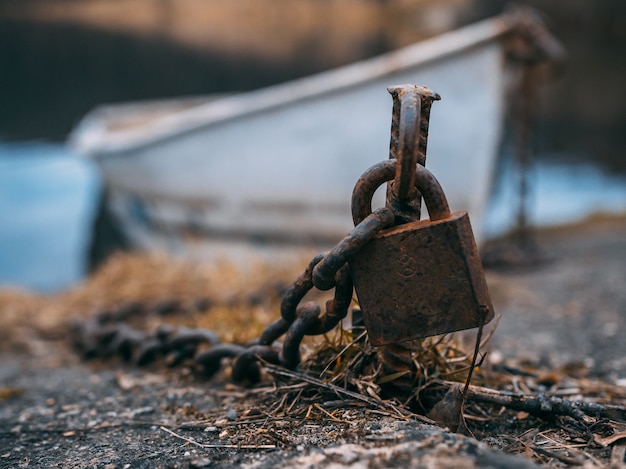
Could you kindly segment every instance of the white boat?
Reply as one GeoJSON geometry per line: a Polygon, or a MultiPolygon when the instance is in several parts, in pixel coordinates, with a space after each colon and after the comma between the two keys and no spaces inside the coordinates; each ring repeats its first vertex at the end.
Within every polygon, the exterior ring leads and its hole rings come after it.
{"type": "Polygon", "coordinates": [[[508,65],[503,46],[519,25],[516,15],[501,15],[374,58],[279,85],[239,94],[190,100],[102,106],[89,113],[72,132],[69,143],[79,153],[93,159],[101,169],[111,212],[131,242],[140,248],[182,250],[238,243],[248,245],[278,241],[289,244],[319,241],[329,247],[351,229],[350,199],[353,186],[363,171],[374,164],[388,158],[392,101],[385,89],[391,85],[409,83],[427,86],[443,98],[432,107],[426,165],[441,182],[452,209],[469,211],[477,239],[481,240],[481,225],[492,183],[502,128],[508,65]]]}

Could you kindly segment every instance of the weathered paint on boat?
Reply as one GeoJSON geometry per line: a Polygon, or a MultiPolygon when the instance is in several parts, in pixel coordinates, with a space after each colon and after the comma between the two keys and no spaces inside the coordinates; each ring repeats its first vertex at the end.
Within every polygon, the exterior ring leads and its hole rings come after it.
{"type": "Polygon", "coordinates": [[[70,143],[79,153],[91,157],[100,165],[114,215],[134,243],[146,248],[184,246],[189,232],[203,233],[203,239],[228,241],[273,240],[284,241],[339,240],[351,227],[349,200],[354,183],[366,168],[388,157],[391,99],[385,89],[393,84],[410,83],[427,86],[443,97],[432,107],[427,165],[442,184],[453,210],[468,210],[477,238],[481,239],[481,223],[490,189],[503,119],[507,68],[503,53],[504,37],[514,29],[510,18],[501,15],[378,57],[291,82],[251,92],[204,100],[100,107],[88,115],[72,133],[70,143]]]}

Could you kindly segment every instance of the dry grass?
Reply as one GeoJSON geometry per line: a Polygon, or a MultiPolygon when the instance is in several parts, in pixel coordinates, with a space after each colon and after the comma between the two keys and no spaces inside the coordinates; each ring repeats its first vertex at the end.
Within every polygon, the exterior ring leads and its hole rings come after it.
{"type": "Polygon", "coordinates": [[[304,263],[290,266],[271,266],[260,263],[249,265],[245,271],[225,262],[212,264],[178,260],[163,255],[131,254],[115,256],[83,283],[67,291],[51,296],[40,295],[25,291],[9,289],[0,290],[0,326],[3,346],[16,345],[21,339],[13,333],[17,329],[30,328],[44,335],[60,333],[72,318],[88,317],[99,312],[115,310],[135,304],[141,305],[147,310],[169,308],[174,313],[183,314],[176,319],[184,321],[186,325],[212,328],[226,341],[246,341],[256,337],[267,324],[276,318],[279,302],[278,290],[296,277],[304,263]],[[210,314],[205,314],[206,307],[210,305],[210,314]]]}
{"type": "MultiPolygon", "coordinates": [[[[224,341],[241,343],[258,336],[264,327],[277,317],[281,288],[293,280],[307,261],[279,268],[258,264],[242,272],[227,264],[204,265],[173,260],[164,256],[129,255],[115,257],[82,285],[53,297],[31,295],[26,292],[0,292],[0,315],[5,342],[31,340],[33,335],[15,334],[16,330],[34,330],[42,336],[64,333],[69,317],[88,317],[94,313],[142,303],[148,312],[169,305],[172,314],[154,316],[154,320],[214,329],[224,341]]],[[[346,425],[352,413],[361,415],[364,408],[398,419],[429,420],[415,413],[425,411],[456,383],[464,381],[471,364],[471,347],[461,343],[458,334],[435,337],[412,343],[410,349],[414,387],[411,397],[393,395],[393,383],[407,376],[407,370],[390,373],[380,366],[379,351],[370,346],[363,331],[340,327],[323,336],[307,339],[302,347],[304,360],[298,372],[267,365],[264,370],[270,375],[258,386],[248,390],[226,387],[224,392],[241,397],[242,416],[251,421],[283,421],[288,427],[302,421],[332,422],[338,426],[346,425]]],[[[584,364],[560,369],[545,369],[535,363],[516,360],[489,362],[480,360],[472,382],[483,387],[472,386],[464,409],[465,431],[513,453],[522,453],[535,460],[556,467],[585,465],[599,467],[619,458],[626,434],[625,412],[626,392],[624,387],[590,378],[584,364]],[[540,398],[554,409],[539,412],[531,404],[540,398]],[[596,404],[605,411],[596,413],[586,410],[596,404]]],[[[254,439],[257,435],[250,434],[250,444],[265,444],[254,439]]],[[[268,437],[267,444],[276,444],[276,440],[268,437]]],[[[155,323],[143,323],[145,327],[156,327],[155,323]]]]}

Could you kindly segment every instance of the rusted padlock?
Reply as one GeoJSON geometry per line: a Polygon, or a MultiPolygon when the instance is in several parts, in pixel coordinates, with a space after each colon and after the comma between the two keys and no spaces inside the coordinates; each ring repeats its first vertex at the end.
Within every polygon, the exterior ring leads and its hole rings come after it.
{"type": "MultiPolygon", "coordinates": [[[[383,230],[349,260],[350,270],[371,344],[377,346],[477,327],[490,321],[495,316],[467,212],[450,213],[445,195],[437,180],[425,167],[417,163],[414,186],[424,198],[431,219],[414,221],[383,230]]],[[[364,174],[355,187],[352,202],[353,218],[356,225],[371,212],[371,200],[376,188],[395,177],[398,160],[390,159],[372,167],[364,174]]]]}

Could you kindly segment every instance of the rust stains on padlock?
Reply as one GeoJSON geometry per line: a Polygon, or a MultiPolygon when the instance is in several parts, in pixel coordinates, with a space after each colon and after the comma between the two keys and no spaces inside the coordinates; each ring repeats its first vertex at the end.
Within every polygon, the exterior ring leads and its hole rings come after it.
{"type": "Polygon", "coordinates": [[[350,258],[349,265],[370,341],[374,345],[384,345],[476,327],[491,320],[494,314],[468,216],[465,212],[450,214],[446,197],[437,180],[424,166],[425,162],[430,109],[433,101],[441,98],[426,88],[410,85],[401,85],[388,88],[394,100],[392,123],[390,159],[367,170],[355,186],[352,201],[353,222],[357,225],[372,212],[371,202],[374,192],[383,183],[393,180],[387,187],[386,207],[394,214],[394,227],[382,231],[350,258]],[[430,220],[419,221],[420,201],[422,195],[429,210],[430,220]]]}
{"type": "MultiPolygon", "coordinates": [[[[490,321],[494,313],[467,212],[450,213],[444,193],[434,176],[421,165],[415,165],[415,185],[424,197],[432,219],[402,224],[382,231],[350,259],[349,265],[370,341],[374,345],[383,345],[476,327],[490,321]]],[[[353,196],[353,218],[356,224],[371,210],[371,199],[376,187],[395,176],[397,160],[388,160],[369,169],[357,184],[353,196]]]]}
{"type": "Polygon", "coordinates": [[[494,314],[467,213],[457,212],[444,219],[436,221],[424,220],[403,225],[383,231],[352,259],[350,264],[370,341],[374,345],[383,345],[476,327],[482,322],[487,323],[493,318],[494,314]],[[483,317],[486,306],[487,317],[483,317]]]}

